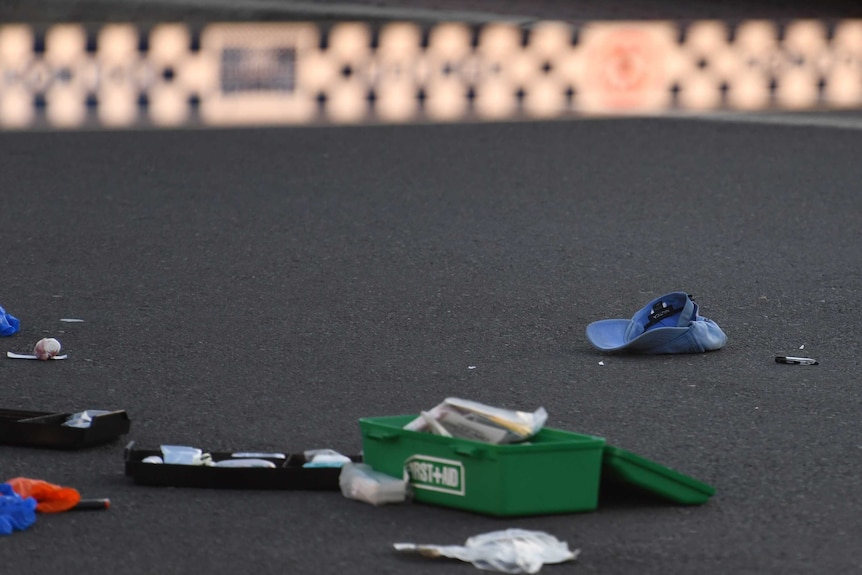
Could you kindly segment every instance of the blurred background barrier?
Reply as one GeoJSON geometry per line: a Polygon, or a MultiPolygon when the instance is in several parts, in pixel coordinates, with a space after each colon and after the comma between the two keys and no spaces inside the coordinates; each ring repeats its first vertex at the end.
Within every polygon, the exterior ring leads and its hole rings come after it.
{"type": "Polygon", "coordinates": [[[628,114],[651,115],[690,113],[825,110],[862,107],[862,20],[802,20],[783,22],[752,20],[732,24],[719,21],[669,22],[541,22],[525,28],[507,24],[469,25],[452,22],[425,26],[409,23],[216,23],[196,28],[177,23],[150,26],[59,24],[42,27],[18,24],[0,26],[0,129],[174,127],[442,122],[569,118],[628,114]]]}

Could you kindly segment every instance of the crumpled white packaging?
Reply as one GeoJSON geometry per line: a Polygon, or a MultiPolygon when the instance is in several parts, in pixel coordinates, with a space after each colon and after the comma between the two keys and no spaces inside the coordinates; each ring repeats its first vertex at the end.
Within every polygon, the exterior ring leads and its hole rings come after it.
{"type": "Polygon", "coordinates": [[[397,503],[406,501],[409,494],[409,486],[406,480],[393,477],[373,470],[370,465],[359,463],[346,463],[342,466],[339,478],[339,483],[342,494],[347,498],[366,502],[376,506],[388,503],[397,503]]]}
{"type": "Polygon", "coordinates": [[[67,427],[84,428],[89,428],[91,425],[94,417],[110,413],[110,411],[92,409],[94,410],[87,410],[70,415],[62,425],[67,427]]]}
{"type": "Polygon", "coordinates": [[[470,537],[463,546],[448,546],[407,543],[394,543],[396,551],[416,553],[428,557],[446,557],[471,563],[479,569],[512,574],[537,573],[544,564],[553,564],[576,560],[581,550],[570,551],[568,544],[545,532],[516,529],[508,529],[470,537]]]}
{"type": "Polygon", "coordinates": [[[495,444],[504,444],[525,441],[540,431],[547,421],[548,415],[544,408],[540,407],[533,412],[527,412],[504,409],[465,399],[450,397],[430,410],[421,412],[421,415],[403,427],[408,430],[433,433],[495,444]]]}

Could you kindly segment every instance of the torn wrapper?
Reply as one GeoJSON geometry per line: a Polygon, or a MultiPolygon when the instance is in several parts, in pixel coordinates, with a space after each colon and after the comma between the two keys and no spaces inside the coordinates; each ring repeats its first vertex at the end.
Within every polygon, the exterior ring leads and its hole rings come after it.
{"type": "Polygon", "coordinates": [[[464,546],[416,544],[412,543],[394,543],[396,551],[417,553],[427,557],[446,557],[472,563],[479,569],[514,574],[527,573],[531,574],[538,573],[544,564],[553,564],[576,560],[581,550],[570,551],[568,544],[545,532],[516,529],[509,529],[479,535],[469,538],[464,546]]]}

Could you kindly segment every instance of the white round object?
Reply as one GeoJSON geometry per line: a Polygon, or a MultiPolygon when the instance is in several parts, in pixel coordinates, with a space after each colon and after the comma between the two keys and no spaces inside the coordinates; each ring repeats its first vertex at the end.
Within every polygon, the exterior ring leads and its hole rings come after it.
{"type": "Polygon", "coordinates": [[[43,338],[36,343],[33,353],[39,360],[47,360],[58,355],[61,349],[61,344],[57,339],[51,338],[43,338]]]}

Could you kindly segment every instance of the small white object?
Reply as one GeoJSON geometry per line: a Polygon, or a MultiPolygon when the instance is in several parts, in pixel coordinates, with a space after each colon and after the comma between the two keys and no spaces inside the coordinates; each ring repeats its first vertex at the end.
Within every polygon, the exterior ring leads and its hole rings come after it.
{"type": "Polygon", "coordinates": [[[218,461],[213,463],[212,466],[226,468],[274,468],[277,466],[272,462],[264,459],[252,458],[237,458],[218,461]]]}
{"type": "Polygon", "coordinates": [[[80,323],[85,321],[83,319],[71,318],[61,318],[60,320],[61,322],[72,323],[80,323]]]}
{"type": "Polygon", "coordinates": [[[341,468],[343,465],[352,461],[349,457],[340,454],[332,455],[322,454],[315,456],[310,460],[303,464],[303,468],[341,468]]]}
{"type": "Polygon", "coordinates": [[[799,348],[801,350],[802,348],[803,350],[805,346],[803,343],[799,348]]]}
{"type": "Polygon", "coordinates": [[[341,469],[339,477],[340,490],[346,498],[362,501],[376,506],[389,503],[398,503],[406,501],[408,496],[408,482],[373,470],[369,465],[358,463],[345,463],[341,469]]]}
{"type": "Polygon", "coordinates": [[[160,464],[164,463],[162,458],[160,456],[152,455],[154,456],[149,456],[142,459],[142,463],[160,464]]]}
{"type": "MultiPolygon", "coordinates": [[[[31,354],[20,354],[12,352],[7,352],[7,357],[14,359],[21,359],[36,360],[40,359],[35,355],[31,354]]],[[[57,355],[59,356],[54,356],[48,359],[57,360],[63,360],[67,359],[68,355],[57,355]]]]}
{"type": "Polygon", "coordinates": [[[426,411],[421,411],[420,416],[424,419],[428,426],[431,432],[440,435],[447,437],[452,437],[452,434],[430,413],[426,411]]]}
{"type": "Polygon", "coordinates": [[[231,454],[231,457],[236,458],[256,458],[258,459],[263,458],[282,459],[282,460],[286,459],[286,455],[282,453],[272,452],[274,453],[254,452],[236,452],[231,454]]]}
{"type": "Polygon", "coordinates": [[[325,467],[332,468],[339,468],[352,461],[349,457],[342,454],[337,451],[328,448],[307,450],[303,454],[306,460],[302,467],[309,468],[325,467]]]}
{"type": "Polygon", "coordinates": [[[472,370],[476,369],[476,366],[474,365],[470,366],[468,366],[469,371],[470,370],[472,370]]]}
{"type": "Polygon", "coordinates": [[[57,356],[61,349],[61,344],[56,338],[43,338],[37,342],[32,353],[40,360],[47,360],[57,356]]]}
{"type": "Polygon", "coordinates": [[[604,361],[600,361],[599,360],[598,365],[603,366],[605,365],[604,361]]]}
{"type": "Polygon", "coordinates": [[[93,409],[75,413],[68,417],[66,421],[62,424],[63,426],[79,428],[89,428],[91,425],[94,417],[107,414],[112,412],[105,410],[97,410],[93,409]]]}
{"type": "Polygon", "coordinates": [[[187,446],[167,445],[162,445],[161,450],[164,462],[168,464],[199,465],[203,465],[204,463],[202,450],[197,448],[187,446]]]}

